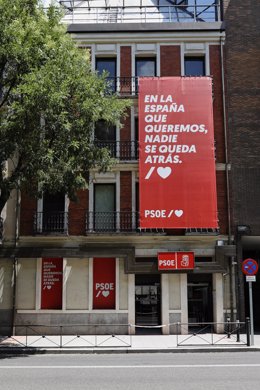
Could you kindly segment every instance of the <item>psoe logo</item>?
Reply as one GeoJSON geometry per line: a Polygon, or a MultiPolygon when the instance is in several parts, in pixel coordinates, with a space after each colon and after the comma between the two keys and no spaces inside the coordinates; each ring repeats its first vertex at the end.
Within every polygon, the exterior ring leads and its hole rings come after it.
{"type": "Polygon", "coordinates": [[[109,296],[111,291],[114,291],[114,283],[96,283],[95,286],[96,293],[96,297],[97,299],[100,295],[106,298],[109,296]]]}

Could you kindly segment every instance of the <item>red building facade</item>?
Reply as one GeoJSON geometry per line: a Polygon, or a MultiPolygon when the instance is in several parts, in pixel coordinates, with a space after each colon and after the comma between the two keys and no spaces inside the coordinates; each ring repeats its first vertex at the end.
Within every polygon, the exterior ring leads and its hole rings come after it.
{"type": "MultiPolygon", "coordinates": [[[[130,98],[133,103],[126,119],[121,126],[112,128],[103,123],[95,124],[94,141],[101,147],[107,147],[118,161],[110,172],[103,173],[93,170],[90,174],[89,189],[79,192],[77,202],[71,202],[63,193],[51,198],[48,194],[37,201],[22,193],[20,210],[17,288],[15,323],[46,324],[46,330],[51,323],[73,325],[75,317],[86,333],[91,333],[95,323],[103,325],[102,332],[136,333],[136,326],[161,326],[162,334],[175,333],[177,323],[222,322],[237,311],[233,294],[234,276],[229,268],[236,251],[231,239],[230,222],[229,176],[230,168],[227,158],[227,138],[225,122],[224,87],[224,64],[223,47],[225,39],[225,32],[221,18],[221,8],[217,1],[210,6],[178,5],[165,1],[155,7],[150,1],[138,7],[113,5],[109,8],[97,6],[94,0],[89,8],[74,4],[73,13],[68,11],[64,19],[68,26],[68,32],[73,36],[79,47],[90,52],[93,71],[108,71],[108,88],[117,93],[119,99],[130,98]],[[139,140],[138,77],[211,77],[213,85],[213,112],[218,226],[170,228],[139,228],[139,140]],[[158,253],[192,253],[194,260],[194,269],[158,269],[158,253]],[[49,298],[43,301],[49,286],[49,293],[59,294],[57,308],[48,307],[49,298]],[[43,275],[45,262],[48,270],[44,286],[43,275]],[[29,294],[25,291],[27,282],[31,286],[29,294]]],[[[156,197],[157,193],[151,193],[151,197],[156,197]]]]}

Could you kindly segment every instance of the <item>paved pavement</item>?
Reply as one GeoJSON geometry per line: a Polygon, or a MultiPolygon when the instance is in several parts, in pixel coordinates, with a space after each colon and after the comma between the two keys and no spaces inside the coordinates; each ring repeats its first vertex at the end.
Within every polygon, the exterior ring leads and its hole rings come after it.
{"type": "Polygon", "coordinates": [[[254,335],[254,345],[247,346],[246,334],[240,334],[240,340],[237,340],[237,334],[231,334],[229,338],[226,334],[218,334],[202,333],[196,332],[196,333],[185,335],[95,335],[71,335],[57,336],[44,335],[24,336],[0,337],[0,353],[92,353],[127,353],[150,352],[181,352],[230,351],[260,351],[260,334],[254,335]]]}

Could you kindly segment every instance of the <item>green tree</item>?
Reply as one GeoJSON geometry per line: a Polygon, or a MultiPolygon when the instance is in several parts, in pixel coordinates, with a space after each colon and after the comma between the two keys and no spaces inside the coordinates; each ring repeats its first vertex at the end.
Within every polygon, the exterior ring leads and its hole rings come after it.
{"type": "Polygon", "coordinates": [[[93,124],[101,119],[116,125],[124,115],[126,108],[130,105],[129,101],[119,99],[113,94],[107,94],[107,83],[104,76],[100,77],[91,70],[87,50],[79,49],[67,33],[65,27],[60,23],[62,14],[57,7],[50,7],[47,13],[36,0],[0,0],[0,214],[13,189],[25,188],[38,197],[45,191],[54,192],[62,191],[72,199],[78,189],[87,187],[89,170],[95,166],[104,171],[108,169],[112,161],[107,150],[95,147],[92,142],[93,124]],[[8,160],[9,172],[5,168],[8,160]]]}

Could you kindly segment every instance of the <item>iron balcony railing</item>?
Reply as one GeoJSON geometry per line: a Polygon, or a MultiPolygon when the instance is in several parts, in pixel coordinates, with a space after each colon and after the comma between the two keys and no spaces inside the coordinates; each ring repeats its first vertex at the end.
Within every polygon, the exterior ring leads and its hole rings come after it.
{"type": "Polygon", "coordinates": [[[96,147],[102,148],[106,148],[110,151],[111,157],[119,159],[121,161],[137,161],[139,156],[138,147],[138,142],[136,141],[98,141],[98,140],[94,142],[96,147]]]}
{"type": "Polygon", "coordinates": [[[141,229],[139,223],[140,215],[139,217],[139,212],[126,211],[116,212],[91,212],[86,213],[86,233],[125,233],[129,232],[150,233],[162,233],[165,231],[162,229],[141,229]]]}
{"type": "Polygon", "coordinates": [[[107,77],[106,79],[107,83],[107,87],[106,92],[108,94],[116,93],[120,96],[137,96],[138,94],[138,77],[107,77]]]}
{"type": "Polygon", "coordinates": [[[67,1],[60,1],[65,7],[65,15],[62,22],[69,24],[82,24],[88,23],[92,24],[103,23],[107,24],[116,23],[164,23],[175,22],[180,23],[203,22],[215,22],[221,20],[220,9],[220,2],[217,0],[195,0],[193,1],[183,1],[178,4],[166,5],[160,5],[142,6],[141,2],[139,6],[104,6],[96,7],[92,6],[84,7],[84,2],[80,2],[80,5],[76,5],[66,6],[67,1]]]}
{"type": "Polygon", "coordinates": [[[34,233],[37,234],[46,234],[55,233],[64,234],[68,234],[68,213],[66,212],[37,212],[34,216],[34,233]]]}
{"type": "MultiPolygon", "coordinates": [[[[85,218],[84,213],[78,222],[82,223],[86,217],[86,234],[93,233],[139,233],[168,234],[170,232],[162,228],[142,229],[140,227],[140,214],[136,211],[120,211],[102,212],[88,211],[85,218]]],[[[48,235],[49,234],[56,234],[69,235],[69,221],[70,217],[68,212],[36,212],[34,215],[34,224],[33,228],[34,234],[48,235]]],[[[212,235],[212,229],[203,229],[203,234],[212,235]]],[[[189,233],[190,229],[186,229],[185,234],[189,233]]],[[[201,232],[197,232],[197,235],[201,235],[201,232]]],[[[202,229],[192,229],[197,231],[202,229]]],[[[217,235],[217,230],[213,233],[217,235]]]]}

